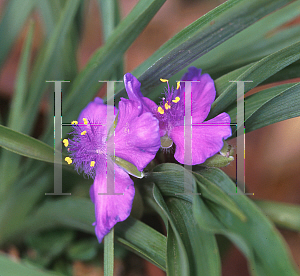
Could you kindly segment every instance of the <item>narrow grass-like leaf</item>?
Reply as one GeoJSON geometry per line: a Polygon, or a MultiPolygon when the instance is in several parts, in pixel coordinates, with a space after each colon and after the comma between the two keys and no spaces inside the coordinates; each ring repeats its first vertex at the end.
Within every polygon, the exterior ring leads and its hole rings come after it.
{"type": "MultiPolygon", "coordinates": [[[[194,22],[176,35],[166,43],[139,67],[132,72],[138,78],[142,84],[142,90],[146,96],[153,87],[160,85],[160,78],[169,78],[199,58],[252,24],[261,18],[292,1],[256,0],[251,1],[239,0],[229,0],[203,16],[194,22]]],[[[118,98],[125,95],[125,91],[121,90],[117,97],[118,98]]]]}
{"type": "Polygon", "coordinates": [[[37,0],[12,0],[7,2],[5,9],[2,15],[2,19],[0,25],[0,67],[1,67],[7,56],[12,47],[12,46],[18,35],[23,28],[28,17],[35,6],[37,0]]]}
{"type": "MultiPolygon", "coordinates": [[[[300,116],[300,111],[299,107],[300,105],[300,83],[292,83],[290,84],[286,84],[280,85],[267,89],[258,92],[245,98],[245,127],[246,133],[257,129],[277,122],[295,117],[300,116]]],[[[236,107],[231,106],[227,112],[231,117],[231,121],[235,123],[236,117],[236,107]]],[[[236,128],[232,128],[233,136],[236,131],[236,128]]]]}
{"type": "Polygon", "coordinates": [[[29,88],[30,93],[28,98],[26,102],[26,107],[24,108],[26,111],[22,118],[22,123],[25,124],[26,122],[26,129],[22,130],[26,134],[30,133],[34,124],[35,120],[38,110],[39,104],[46,86],[46,80],[51,80],[49,78],[53,68],[55,65],[55,56],[59,53],[60,49],[65,37],[69,30],[71,26],[79,4],[81,0],[68,0],[65,5],[61,13],[59,21],[56,26],[54,31],[42,50],[40,52],[36,62],[33,70],[32,77],[29,88]]]}
{"type": "Polygon", "coordinates": [[[232,195],[235,191],[236,186],[225,173],[218,169],[207,169],[197,172],[201,177],[219,186],[224,192],[228,193],[241,210],[245,213],[247,220],[243,222],[225,209],[212,206],[208,201],[204,202],[199,196],[194,198],[195,204],[193,207],[194,215],[200,227],[203,226],[207,231],[210,227],[214,233],[220,233],[226,235],[230,240],[236,244],[245,255],[249,261],[250,266],[250,270],[253,275],[272,275],[276,276],[285,275],[299,275],[295,265],[292,260],[290,255],[287,250],[287,247],[277,230],[260,210],[245,196],[241,194],[232,195]],[[211,209],[212,215],[209,219],[203,216],[203,208],[211,209]]]}
{"type": "Polygon", "coordinates": [[[84,69],[80,73],[72,84],[71,91],[63,104],[64,120],[68,122],[78,117],[78,113],[84,108],[96,93],[100,85],[98,80],[106,80],[112,73],[114,68],[118,64],[124,53],[145,27],[164,3],[166,0],[141,0],[137,4],[126,18],[122,20],[103,47],[97,50],[84,69]]]}
{"type": "MultiPolygon", "coordinates": [[[[98,0],[98,5],[100,8],[101,15],[102,19],[102,26],[104,41],[106,42],[120,22],[120,17],[119,4],[117,0],[98,0]]],[[[109,79],[112,80],[119,80],[123,79],[124,72],[123,71],[124,64],[123,63],[123,58],[122,56],[118,65],[116,65],[115,69],[112,75],[109,79]]]]}
{"type": "MultiPolygon", "coordinates": [[[[81,198],[77,198],[73,196],[72,197],[54,201],[45,202],[31,217],[27,219],[26,223],[18,234],[21,235],[38,231],[55,228],[61,226],[80,230],[89,233],[94,234],[94,226],[92,225],[95,220],[94,207],[93,203],[89,199],[81,198]]],[[[130,250],[151,262],[162,269],[166,271],[166,262],[165,258],[166,246],[166,237],[140,221],[130,217],[128,219],[115,225],[115,240],[117,241],[130,250]]]]}
{"type": "Polygon", "coordinates": [[[185,246],[187,252],[190,265],[190,275],[206,275],[215,276],[221,275],[221,265],[219,252],[215,237],[213,233],[204,230],[199,228],[193,216],[192,209],[192,204],[184,200],[173,198],[168,198],[166,201],[169,210],[179,232],[185,246]]]}
{"type": "Polygon", "coordinates": [[[118,3],[116,0],[98,0],[98,6],[99,4],[102,20],[102,25],[104,40],[107,41],[110,36],[113,32],[117,25],[119,24],[120,20],[120,15],[118,3]]]}
{"type": "MultiPolygon", "coordinates": [[[[300,1],[298,0],[276,11],[256,22],[252,25],[229,39],[223,43],[202,56],[188,66],[194,66],[203,70],[203,72],[209,73],[214,79],[218,78],[223,75],[249,63],[254,62],[261,59],[267,55],[284,48],[300,40],[300,27],[298,26],[286,28],[282,30],[278,30],[279,27],[293,19],[295,17],[299,15],[300,9],[300,1]]],[[[163,90],[160,86],[152,88],[149,97],[153,100],[157,101],[163,90]]],[[[184,69],[172,76],[169,80],[169,84],[175,83],[176,80],[180,80],[183,75],[187,70],[185,67],[184,69]]]]}
{"type": "MultiPolygon", "coordinates": [[[[156,202],[160,207],[163,211],[168,219],[167,232],[167,250],[166,254],[167,262],[167,275],[173,276],[174,275],[190,275],[189,255],[187,255],[186,249],[182,239],[181,234],[177,227],[176,222],[172,216],[158,188],[154,184],[153,189],[153,195],[156,202]]],[[[182,233],[183,234],[187,233],[182,233]]]]}
{"type": "Polygon", "coordinates": [[[300,61],[298,60],[272,76],[263,82],[262,84],[274,83],[275,82],[292,79],[299,78],[300,74],[300,61]]]}
{"type": "Polygon", "coordinates": [[[255,204],[266,214],[268,218],[274,222],[278,227],[281,227],[300,232],[300,206],[291,204],[272,201],[254,200],[255,204]]]}
{"type": "Polygon", "coordinates": [[[57,276],[59,275],[53,272],[48,272],[41,270],[41,269],[29,264],[21,263],[15,261],[10,257],[4,254],[0,254],[0,258],[1,276],[10,276],[14,275],[33,276],[57,276]]]}
{"type": "Polygon", "coordinates": [[[296,43],[270,55],[257,62],[251,64],[223,76],[215,81],[216,89],[219,96],[212,105],[211,111],[209,117],[213,117],[225,110],[229,105],[236,101],[237,89],[237,83],[229,81],[251,81],[253,82],[245,83],[245,87],[244,91],[245,93],[259,84],[282,69],[296,61],[300,59],[300,54],[299,50],[300,46],[300,42],[296,43]]]}
{"type": "Polygon", "coordinates": [[[54,149],[49,146],[41,141],[24,134],[15,131],[4,126],[0,125],[0,146],[12,152],[16,153],[20,155],[39,160],[54,163],[54,149]]]}
{"type": "MultiPolygon", "coordinates": [[[[164,196],[180,198],[192,203],[193,199],[193,194],[196,186],[196,182],[194,176],[182,166],[175,164],[166,163],[155,167],[152,173],[148,176],[148,180],[155,183],[159,188],[164,196]]],[[[227,194],[223,192],[220,188],[213,184],[208,181],[202,181],[201,184],[201,196],[208,199],[216,204],[221,206],[234,214],[242,220],[245,220],[246,218],[242,211],[227,194]]]]}
{"type": "MultiPolygon", "coordinates": [[[[31,22],[25,43],[22,50],[20,62],[17,75],[15,89],[12,100],[8,116],[8,121],[7,126],[12,129],[16,131],[23,131],[24,125],[20,124],[20,119],[23,115],[24,110],[23,108],[27,90],[28,80],[28,73],[30,61],[30,55],[33,36],[34,27],[33,22],[31,22]]],[[[0,190],[4,191],[4,187],[8,186],[18,175],[18,167],[20,159],[20,156],[13,154],[8,151],[3,151],[0,161],[0,175],[2,175],[2,186],[0,190]]]]}
{"type": "Polygon", "coordinates": [[[18,182],[10,186],[8,191],[0,194],[0,200],[1,204],[0,213],[0,243],[1,245],[5,243],[19,240],[22,235],[17,235],[27,221],[28,215],[32,212],[34,207],[37,203],[44,195],[46,191],[49,184],[49,174],[53,175],[53,171],[47,171],[44,169],[42,174],[38,174],[29,172],[18,182]],[[31,175],[31,177],[27,176],[31,175]]]}

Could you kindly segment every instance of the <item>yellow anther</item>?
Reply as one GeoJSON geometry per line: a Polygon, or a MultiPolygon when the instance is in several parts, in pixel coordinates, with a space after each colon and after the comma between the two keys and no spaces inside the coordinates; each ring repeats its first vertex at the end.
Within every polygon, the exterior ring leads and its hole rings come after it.
{"type": "Polygon", "coordinates": [[[164,79],[160,78],[160,81],[163,82],[168,82],[168,79],[164,79]]]}
{"type": "Polygon", "coordinates": [[[164,114],[164,110],[160,107],[158,107],[158,111],[160,114],[164,114]]]}
{"type": "Polygon", "coordinates": [[[63,142],[64,146],[67,147],[68,147],[69,144],[68,139],[64,139],[63,142]]]}
{"type": "Polygon", "coordinates": [[[177,81],[177,91],[179,89],[180,85],[180,81],[177,81]]]}
{"type": "Polygon", "coordinates": [[[85,135],[86,133],[86,131],[83,131],[82,133],[81,131],[81,135],[85,135]]]}
{"type": "Polygon", "coordinates": [[[167,103],[169,102],[165,103],[165,109],[167,110],[171,108],[171,106],[167,103]]]}
{"type": "Polygon", "coordinates": [[[174,101],[173,99],[172,102],[176,103],[179,102],[180,99],[181,98],[177,96],[174,101]]]}
{"type": "Polygon", "coordinates": [[[87,119],[85,118],[83,118],[84,124],[87,125],[88,123],[87,119]]]}
{"type": "Polygon", "coordinates": [[[68,164],[71,164],[72,163],[72,159],[70,157],[66,157],[65,160],[68,164]]]}
{"type": "Polygon", "coordinates": [[[91,161],[90,166],[93,167],[95,166],[95,161],[91,161]]]}
{"type": "Polygon", "coordinates": [[[71,124],[74,125],[74,124],[77,125],[78,123],[78,121],[72,121],[71,124]]]}

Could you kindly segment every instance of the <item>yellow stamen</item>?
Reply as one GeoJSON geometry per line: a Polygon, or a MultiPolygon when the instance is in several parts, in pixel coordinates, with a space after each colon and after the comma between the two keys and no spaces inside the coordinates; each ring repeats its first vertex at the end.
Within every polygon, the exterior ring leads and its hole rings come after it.
{"type": "Polygon", "coordinates": [[[179,102],[180,98],[181,97],[176,97],[174,101],[173,99],[172,102],[176,103],[179,102]]]}
{"type": "Polygon", "coordinates": [[[87,119],[85,118],[83,118],[84,124],[87,125],[88,123],[87,119]]]}
{"type": "Polygon", "coordinates": [[[90,166],[93,167],[95,166],[95,161],[91,161],[90,166]]]}
{"type": "Polygon", "coordinates": [[[179,89],[180,85],[180,81],[177,81],[177,91],[179,89]]]}
{"type": "Polygon", "coordinates": [[[85,135],[86,133],[86,131],[83,131],[82,133],[81,131],[81,135],[85,135]]]}
{"type": "Polygon", "coordinates": [[[161,77],[160,81],[163,82],[168,82],[168,79],[162,79],[161,77]]]}
{"type": "Polygon", "coordinates": [[[72,126],[73,124],[77,125],[78,123],[78,121],[73,121],[71,122],[72,126]]]}
{"type": "Polygon", "coordinates": [[[66,157],[65,160],[68,164],[71,164],[72,163],[72,159],[70,157],[66,157]]]}
{"type": "Polygon", "coordinates": [[[68,147],[69,141],[68,143],[68,139],[64,139],[63,142],[64,146],[67,147],[68,147]]]}
{"type": "Polygon", "coordinates": [[[160,114],[164,114],[164,110],[160,107],[158,107],[158,111],[160,114]]]}
{"type": "Polygon", "coordinates": [[[165,109],[167,110],[171,108],[171,106],[167,103],[169,102],[165,103],[165,109]]]}

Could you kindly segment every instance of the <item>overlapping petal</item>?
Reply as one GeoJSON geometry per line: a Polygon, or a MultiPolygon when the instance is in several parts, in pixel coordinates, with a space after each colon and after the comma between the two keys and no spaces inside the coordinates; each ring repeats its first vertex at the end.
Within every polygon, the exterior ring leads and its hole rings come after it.
{"type": "Polygon", "coordinates": [[[155,102],[154,102],[148,98],[143,96],[140,89],[141,85],[137,78],[130,73],[128,73],[124,75],[124,82],[125,86],[129,99],[135,101],[139,103],[138,108],[142,113],[145,112],[150,112],[155,113],[158,107],[155,102]]]}
{"type": "MultiPolygon", "coordinates": [[[[112,125],[114,118],[110,118],[110,122],[107,122],[107,109],[112,109],[108,112],[112,112],[116,115],[118,111],[114,106],[108,106],[104,104],[102,99],[98,97],[96,97],[93,101],[88,104],[81,112],[78,118],[78,123],[80,124],[84,124],[84,122],[83,118],[87,119],[89,123],[92,123],[104,126],[108,123],[108,130],[111,125],[112,125]]],[[[107,129],[107,127],[106,127],[102,129],[107,129]]]]}
{"type": "Polygon", "coordinates": [[[107,193],[107,185],[112,185],[107,183],[106,163],[101,164],[101,168],[97,171],[95,180],[93,185],[91,186],[90,193],[91,198],[95,205],[95,210],[96,222],[94,223],[95,229],[95,233],[100,243],[104,236],[109,233],[116,223],[127,219],[130,214],[135,191],[133,182],[127,173],[122,169],[115,164],[108,158],[108,167],[114,168],[115,172],[115,178],[114,189],[115,193],[123,193],[123,195],[107,195],[109,194],[99,195],[99,194],[107,193]]]}
{"type": "MultiPolygon", "coordinates": [[[[121,99],[119,106],[119,113],[118,122],[115,131],[114,144],[115,152],[115,156],[119,157],[135,165],[139,171],[142,171],[145,167],[155,156],[160,146],[159,123],[157,119],[149,112],[145,112],[141,114],[138,108],[139,104],[135,101],[125,99],[121,99]]],[[[109,145],[110,148],[113,145],[109,145]]]]}
{"type": "MultiPolygon", "coordinates": [[[[226,113],[222,113],[210,120],[199,124],[192,125],[192,163],[186,165],[191,165],[200,164],[204,162],[208,158],[219,152],[223,146],[223,139],[226,139],[231,136],[230,120],[230,116],[226,113]]],[[[170,137],[176,145],[176,149],[174,157],[177,161],[181,163],[185,163],[184,156],[185,151],[184,148],[184,126],[177,126],[172,129],[170,133],[170,137]]]]}
{"type": "MultiPolygon", "coordinates": [[[[192,109],[191,112],[193,119],[194,123],[200,123],[204,121],[208,115],[212,104],[216,96],[216,92],[214,82],[211,77],[207,74],[200,75],[202,70],[195,67],[190,67],[187,73],[182,77],[182,81],[198,81],[200,82],[195,82],[191,84],[192,109]]],[[[182,98],[185,92],[184,84],[181,84],[180,94],[182,98]]]]}

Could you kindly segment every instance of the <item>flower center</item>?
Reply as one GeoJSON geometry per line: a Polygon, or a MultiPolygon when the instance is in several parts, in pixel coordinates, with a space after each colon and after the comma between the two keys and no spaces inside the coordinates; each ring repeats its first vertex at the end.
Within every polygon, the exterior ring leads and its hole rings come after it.
{"type": "Polygon", "coordinates": [[[106,140],[107,132],[106,128],[101,125],[94,123],[89,122],[86,118],[83,118],[83,124],[78,124],[77,120],[72,122],[73,126],[73,130],[71,133],[74,137],[71,139],[64,139],[63,142],[65,147],[68,147],[68,151],[71,155],[64,160],[69,164],[73,163],[77,171],[82,171],[87,175],[93,177],[95,176],[96,167],[100,160],[107,158],[107,144],[106,140]]]}
{"type": "MultiPolygon", "coordinates": [[[[172,146],[173,142],[169,137],[169,133],[172,128],[181,124],[184,117],[184,100],[180,98],[180,82],[177,82],[177,86],[176,91],[172,86],[170,89],[169,84],[165,93],[165,97],[163,97],[159,107],[158,106],[156,116],[160,122],[160,129],[165,130],[166,134],[161,138],[161,148],[168,148],[172,146]]],[[[169,80],[161,79],[162,82],[167,82],[169,80]]]]}

